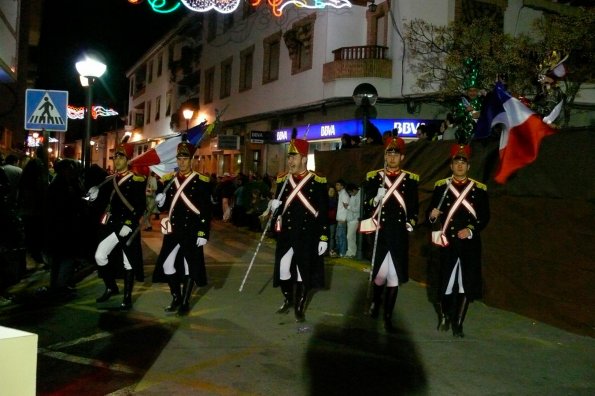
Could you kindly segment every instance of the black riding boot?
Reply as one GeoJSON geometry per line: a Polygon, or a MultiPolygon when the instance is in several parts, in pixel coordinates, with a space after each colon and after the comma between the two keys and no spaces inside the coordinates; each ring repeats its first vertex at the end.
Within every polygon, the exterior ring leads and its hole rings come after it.
{"type": "Polygon", "coordinates": [[[308,295],[308,291],[302,282],[296,282],[296,301],[294,309],[295,314],[295,318],[297,322],[305,322],[305,307],[308,295]]]}
{"type": "Polygon", "coordinates": [[[114,278],[109,273],[108,275],[108,270],[101,267],[99,267],[98,274],[102,278],[105,285],[104,293],[100,297],[96,298],[96,302],[99,303],[105,302],[111,298],[111,296],[119,294],[119,290],[114,278]]]}
{"type": "Polygon", "coordinates": [[[179,307],[178,312],[179,315],[187,315],[190,310],[189,303],[192,293],[194,285],[194,280],[189,277],[184,278],[183,291],[183,299],[179,307]]]}
{"type": "Polygon", "coordinates": [[[384,285],[380,286],[376,285],[373,281],[372,283],[373,291],[373,299],[370,306],[368,314],[373,318],[378,318],[379,313],[382,299],[382,294],[384,290],[384,285]]]}
{"type": "Polygon", "coordinates": [[[452,295],[443,295],[441,301],[437,304],[438,310],[438,323],[437,330],[442,331],[447,331],[450,329],[452,314],[452,295]]]}
{"type": "Polygon", "coordinates": [[[121,309],[130,309],[132,306],[132,293],[134,282],[134,270],[126,270],[124,277],[124,295],[123,300],[121,304],[121,309]]]}
{"type": "Polygon", "coordinates": [[[284,299],[283,303],[276,312],[282,314],[288,313],[290,309],[293,305],[293,281],[290,279],[286,280],[280,280],[280,286],[284,299]]]}
{"type": "Polygon", "coordinates": [[[458,294],[458,301],[456,315],[452,324],[453,336],[462,338],[464,337],[463,328],[463,323],[468,309],[469,301],[465,294],[458,294]]]}
{"type": "Polygon", "coordinates": [[[176,275],[167,275],[169,288],[170,288],[170,292],[172,296],[172,300],[169,306],[165,307],[165,312],[175,312],[179,307],[182,301],[182,296],[180,283],[176,275]]]}
{"type": "Polygon", "coordinates": [[[387,332],[391,333],[395,331],[395,329],[392,323],[392,317],[393,311],[395,306],[398,293],[398,287],[386,287],[386,292],[384,308],[384,325],[387,332]]]}

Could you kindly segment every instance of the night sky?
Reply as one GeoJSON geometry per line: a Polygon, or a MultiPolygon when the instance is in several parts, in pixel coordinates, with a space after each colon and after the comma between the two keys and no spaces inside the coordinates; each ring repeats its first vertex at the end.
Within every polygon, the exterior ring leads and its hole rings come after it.
{"type": "MultiPolygon", "coordinates": [[[[75,64],[86,50],[92,50],[100,53],[105,59],[107,71],[94,88],[94,104],[114,108],[123,115],[126,110],[128,98],[128,81],[125,74],[147,50],[189,12],[186,8],[182,7],[172,14],[159,14],[154,12],[146,1],[138,5],[129,4],[127,0],[53,0],[44,2],[40,42],[37,54],[32,56],[38,64],[39,77],[35,89],[68,90],[70,104],[82,106],[85,104],[85,91],[81,86],[75,64]]],[[[75,122],[69,122],[69,126],[75,126],[75,122]]]]}

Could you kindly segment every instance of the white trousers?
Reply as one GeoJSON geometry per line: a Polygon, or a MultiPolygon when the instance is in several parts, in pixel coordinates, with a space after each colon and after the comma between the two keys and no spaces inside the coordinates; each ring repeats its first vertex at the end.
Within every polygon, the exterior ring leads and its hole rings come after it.
{"type": "Polygon", "coordinates": [[[458,293],[465,293],[463,285],[461,267],[460,263],[460,259],[457,259],[455,266],[451,274],[447,288],[444,295],[449,295],[453,293],[453,289],[456,280],[458,287],[458,293]]]}
{"type": "Polygon", "coordinates": [[[357,252],[357,231],[359,223],[360,222],[357,220],[347,222],[347,247],[346,256],[355,256],[357,252]]]}
{"type": "Polygon", "coordinates": [[[374,281],[376,285],[381,286],[385,284],[386,281],[386,287],[395,287],[399,286],[399,282],[398,277],[395,266],[389,251],[383,261],[378,272],[377,273],[374,281]]]}
{"type": "MultiPolygon", "coordinates": [[[[292,258],[294,253],[293,248],[290,248],[286,253],[281,259],[280,264],[280,280],[289,280],[291,277],[291,273],[290,271],[292,258]]],[[[302,279],[299,270],[296,265],[297,277],[298,277],[297,281],[302,283],[302,279]]]]}
{"type": "MultiPolygon", "coordinates": [[[[99,266],[104,266],[108,264],[108,257],[119,241],[114,231],[104,239],[100,242],[95,253],[95,260],[99,266]]],[[[124,251],[122,251],[123,256],[124,268],[127,270],[132,270],[132,267],[124,251]]]]}
{"type": "MultiPolygon", "coordinates": [[[[175,264],[176,257],[178,252],[180,248],[180,244],[177,244],[167,257],[163,264],[164,272],[165,275],[172,275],[176,273],[175,264]]],[[[185,275],[189,275],[188,263],[184,257],[184,267],[185,275]]]]}

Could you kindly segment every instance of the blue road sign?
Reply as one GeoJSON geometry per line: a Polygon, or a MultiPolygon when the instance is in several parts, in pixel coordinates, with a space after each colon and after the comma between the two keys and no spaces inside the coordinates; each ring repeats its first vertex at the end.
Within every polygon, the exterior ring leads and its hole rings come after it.
{"type": "Polygon", "coordinates": [[[63,132],[67,132],[67,121],[68,91],[28,89],[26,91],[25,116],[25,129],[30,130],[41,130],[63,132]]]}

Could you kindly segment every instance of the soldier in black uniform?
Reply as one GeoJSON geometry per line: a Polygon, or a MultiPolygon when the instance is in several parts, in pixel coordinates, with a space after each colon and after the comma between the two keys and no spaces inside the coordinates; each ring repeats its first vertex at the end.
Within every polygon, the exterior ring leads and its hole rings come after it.
{"type": "Polygon", "coordinates": [[[168,216],[161,220],[161,229],[164,234],[163,242],[153,276],[153,282],[167,282],[173,298],[171,304],[165,308],[165,312],[173,312],[177,311],[179,315],[187,315],[190,309],[189,304],[195,282],[199,287],[207,285],[207,278],[203,247],[208,241],[210,232],[211,210],[209,177],[193,171],[191,165],[191,161],[195,147],[183,140],[177,147],[177,159],[178,169],[177,173],[164,176],[157,191],[156,202],[160,210],[169,209],[168,216]],[[184,289],[182,291],[179,283],[183,283],[184,289]]]}
{"type": "Polygon", "coordinates": [[[285,300],[277,312],[286,314],[293,305],[297,322],[305,322],[305,307],[309,291],[324,286],[324,267],[323,256],[328,246],[328,205],[327,182],[325,178],[307,170],[308,141],[294,138],[290,141],[288,152],[288,172],[277,177],[277,191],[275,195],[280,198],[273,200],[271,206],[275,214],[273,222],[277,237],[273,286],[281,288],[285,300]]]}
{"type": "Polygon", "coordinates": [[[364,189],[364,208],[370,217],[380,227],[378,234],[372,273],[373,298],[369,312],[370,316],[374,318],[378,317],[384,289],[386,288],[384,303],[384,322],[386,330],[390,332],[394,331],[392,323],[392,316],[398,293],[398,287],[408,281],[408,262],[409,234],[416,224],[418,216],[418,186],[419,176],[413,173],[401,169],[401,164],[404,158],[405,146],[403,139],[396,137],[389,137],[385,142],[385,169],[374,170],[367,174],[364,189]]]}
{"type": "Polygon", "coordinates": [[[451,165],[452,177],[436,181],[430,207],[429,221],[433,223],[438,221],[441,225],[441,238],[432,239],[440,246],[440,281],[441,303],[439,329],[446,332],[451,325],[454,337],[464,337],[463,325],[469,302],[482,297],[481,250],[481,232],[487,225],[490,217],[487,187],[483,184],[468,177],[470,148],[463,145],[454,145],[451,150],[451,165]]]}
{"type": "Polygon", "coordinates": [[[139,221],[145,210],[145,194],[146,178],[141,175],[136,175],[128,169],[128,161],[133,157],[133,145],[129,143],[123,143],[117,146],[114,155],[114,168],[116,173],[112,176],[108,176],[100,185],[92,187],[88,193],[89,200],[94,201],[99,197],[98,202],[108,202],[101,220],[102,226],[99,231],[100,241],[95,253],[95,259],[99,267],[99,276],[103,279],[105,286],[105,292],[95,300],[99,303],[105,302],[112,296],[120,292],[115,280],[117,270],[114,265],[108,266],[111,259],[117,259],[119,264],[122,259],[124,270],[124,295],[121,307],[126,310],[132,307],[132,291],[135,276],[138,281],[144,281],[142,251],[140,237],[140,233],[136,231],[139,226],[139,221]],[[111,254],[116,247],[122,254],[111,254]]]}

